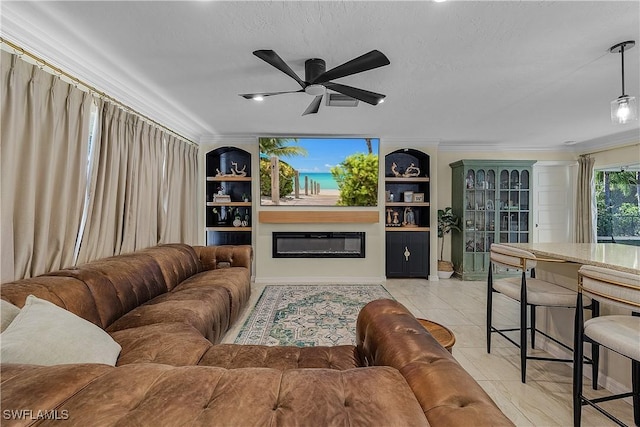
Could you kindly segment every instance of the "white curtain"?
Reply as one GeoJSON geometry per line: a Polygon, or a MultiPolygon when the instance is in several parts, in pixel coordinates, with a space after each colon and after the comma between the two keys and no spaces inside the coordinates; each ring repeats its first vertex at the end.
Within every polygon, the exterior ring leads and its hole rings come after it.
{"type": "Polygon", "coordinates": [[[196,243],[196,231],[197,223],[195,214],[197,177],[197,149],[186,142],[169,135],[136,115],[126,112],[116,105],[105,102],[102,106],[100,131],[95,142],[96,163],[92,170],[88,215],[77,262],[82,263],[95,259],[130,252],[163,243],[177,242],[196,243]]]}
{"type": "Polygon", "coordinates": [[[160,241],[164,243],[179,242],[193,244],[197,244],[197,217],[196,208],[197,204],[198,168],[198,148],[172,136],[168,136],[166,147],[166,166],[165,170],[166,188],[164,203],[165,207],[160,241]]]}
{"type": "Polygon", "coordinates": [[[2,171],[1,194],[2,253],[1,278],[2,282],[29,277],[72,265],[76,240],[81,220],[85,193],[88,158],[89,123],[92,99],[90,95],[64,82],[60,78],[24,61],[15,55],[2,51],[1,62],[2,81],[1,94],[0,166],[2,171]]]}
{"type": "Polygon", "coordinates": [[[162,188],[163,156],[162,131],[134,114],[128,113],[115,104],[105,102],[102,106],[100,131],[95,142],[96,163],[91,178],[91,188],[86,226],[80,247],[78,262],[82,263],[93,259],[130,252],[158,244],[159,239],[160,221],[162,205],[162,188]]]}
{"type": "Polygon", "coordinates": [[[594,177],[593,170],[595,159],[587,155],[579,156],[578,162],[577,195],[576,226],[575,234],[577,243],[592,243],[597,241],[595,225],[596,208],[594,197],[594,177]]]}

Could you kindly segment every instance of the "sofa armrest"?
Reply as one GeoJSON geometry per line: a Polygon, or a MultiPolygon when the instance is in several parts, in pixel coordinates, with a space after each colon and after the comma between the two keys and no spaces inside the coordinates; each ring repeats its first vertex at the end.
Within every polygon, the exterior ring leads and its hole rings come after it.
{"type": "Polygon", "coordinates": [[[219,246],[195,246],[193,247],[203,266],[204,270],[209,270],[232,267],[244,267],[250,270],[251,268],[253,253],[251,245],[221,245],[219,246]]]}
{"type": "Polygon", "coordinates": [[[356,344],[364,365],[391,366],[400,371],[418,399],[431,426],[446,425],[465,425],[484,426],[513,425],[481,387],[452,356],[418,321],[403,305],[393,300],[381,299],[370,302],[359,313],[356,328],[356,344]]]}

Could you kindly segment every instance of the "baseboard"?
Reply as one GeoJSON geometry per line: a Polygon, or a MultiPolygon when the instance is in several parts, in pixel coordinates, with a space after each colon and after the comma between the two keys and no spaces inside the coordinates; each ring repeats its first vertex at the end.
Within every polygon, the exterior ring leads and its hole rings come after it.
{"type": "Polygon", "coordinates": [[[324,284],[382,284],[386,281],[384,277],[349,277],[341,276],[333,277],[304,276],[300,277],[255,277],[255,283],[262,284],[324,284]]]}
{"type": "MultiPolygon", "coordinates": [[[[571,359],[573,354],[553,341],[540,334],[536,334],[536,347],[545,351],[554,357],[571,359]]],[[[606,375],[601,370],[598,375],[598,385],[604,388],[614,394],[622,394],[630,391],[629,387],[606,375]]],[[[591,380],[592,376],[590,365],[585,365],[584,371],[584,376],[591,380]]],[[[632,406],[632,398],[624,398],[623,401],[632,406]]],[[[567,363],[570,367],[573,363],[567,363]]],[[[588,352],[587,356],[591,356],[588,352]]]]}

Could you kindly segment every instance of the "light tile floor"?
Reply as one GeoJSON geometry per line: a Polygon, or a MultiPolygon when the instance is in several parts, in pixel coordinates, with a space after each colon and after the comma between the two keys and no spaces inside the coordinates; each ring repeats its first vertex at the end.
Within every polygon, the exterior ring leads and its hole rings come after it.
{"type": "MultiPolygon", "coordinates": [[[[417,317],[423,317],[442,324],[450,328],[456,336],[456,342],[453,348],[453,356],[478,382],[508,417],[518,426],[572,426],[572,369],[570,364],[555,362],[527,361],[527,384],[522,384],[520,380],[519,350],[503,338],[495,334],[492,340],[492,353],[487,355],[485,333],[486,284],[481,281],[462,281],[455,279],[446,279],[435,282],[419,279],[389,279],[384,285],[394,298],[403,304],[417,317]]],[[[494,322],[499,326],[518,326],[518,307],[516,303],[497,297],[494,301],[494,322]]],[[[254,284],[250,302],[241,319],[224,337],[223,342],[232,343],[262,292],[264,285],[254,284]]],[[[608,402],[606,407],[628,425],[633,425],[633,407],[625,401],[608,402]]],[[[582,426],[615,426],[612,422],[592,408],[583,406],[582,426]]],[[[590,397],[611,394],[603,388],[597,391],[591,390],[589,380],[585,379],[585,390],[590,397]]]]}

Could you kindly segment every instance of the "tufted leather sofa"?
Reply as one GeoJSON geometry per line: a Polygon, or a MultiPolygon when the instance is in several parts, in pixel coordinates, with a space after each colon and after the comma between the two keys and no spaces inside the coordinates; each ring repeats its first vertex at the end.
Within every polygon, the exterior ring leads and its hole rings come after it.
{"type": "Polygon", "coordinates": [[[29,293],[53,302],[104,328],[123,348],[115,367],[96,364],[43,366],[12,364],[1,364],[2,425],[127,426],[172,426],[195,425],[228,426],[331,426],[407,426],[512,425],[483,390],[443,347],[424,329],[405,307],[393,300],[374,300],[361,310],[356,327],[357,345],[303,348],[216,344],[224,332],[237,320],[250,295],[251,248],[246,246],[224,247],[192,247],[185,245],[165,245],[131,254],[100,260],[78,267],[1,285],[0,296],[20,307],[29,293]]]}

